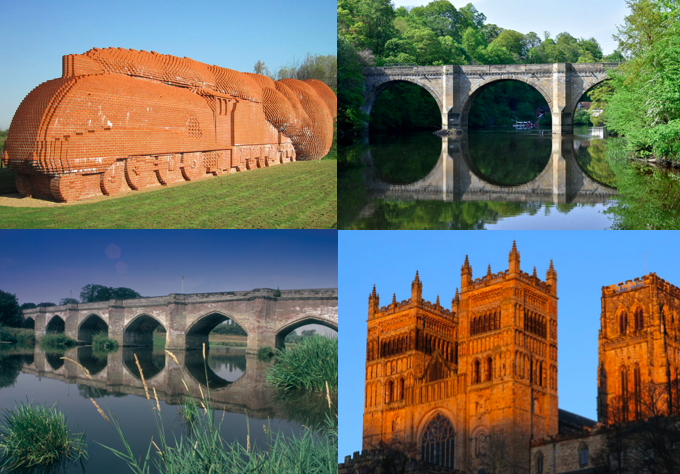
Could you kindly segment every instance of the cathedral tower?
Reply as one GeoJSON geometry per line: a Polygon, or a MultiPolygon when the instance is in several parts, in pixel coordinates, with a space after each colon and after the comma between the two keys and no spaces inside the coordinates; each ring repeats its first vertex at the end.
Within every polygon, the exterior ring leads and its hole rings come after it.
{"type": "Polygon", "coordinates": [[[658,277],[654,272],[642,277],[602,288],[601,313],[601,327],[599,335],[598,398],[598,418],[600,422],[611,424],[667,413],[671,410],[678,414],[680,373],[680,289],[658,277]]]}
{"type": "Polygon", "coordinates": [[[461,270],[461,291],[456,290],[450,310],[442,308],[438,296],[435,304],[422,300],[422,283],[417,272],[411,287],[411,299],[378,308],[375,290],[369,298],[369,309],[363,447],[367,449],[388,445],[407,450],[429,463],[462,470],[480,469],[493,460],[486,453],[504,451],[503,456],[510,457],[518,468],[529,467],[528,448],[530,440],[558,434],[557,385],[557,276],[551,261],[545,282],[520,270],[520,255],[514,243],[509,258],[509,269],[494,274],[489,266],[485,276],[474,280],[467,255],[461,270]]]}

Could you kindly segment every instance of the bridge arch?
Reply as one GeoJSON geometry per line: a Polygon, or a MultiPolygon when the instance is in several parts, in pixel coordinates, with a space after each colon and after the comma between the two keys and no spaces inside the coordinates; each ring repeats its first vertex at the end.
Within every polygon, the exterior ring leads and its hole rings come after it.
{"type": "Polygon", "coordinates": [[[431,85],[424,81],[410,77],[404,77],[399,79],[387,78],[379,82],[375,82],[366,88],[364,94],[364,105],[362,110],[366,115],[370,115],[373,106],[378,96],[390,87],[399,83],[408,83],[417,85],[426,90],[435,101],[441,114],[444,109],[440,95],[435,90],[431,85]]]}
{"type": "Polygon", "coordinates": [[[48,322],[46,326],[46,334],[57,333],[61,333],[65,331],[65,321],[61,316],[57,315],[53,315],[48,322]]]}
{"type": "Polygon", "coordinates": [[[79,325],[77,335],[78,342],[92,343],[93,337],[100,332],[106,333],[108,338],[108,325],[100,315],[93,313],[84,318],[79,325]]]}
{"type": "Polygon", "coordinates": [[[594,88],[599,85],[607,81],[609,79],[604,75],[595,75],[582,82],[581,87],[581,92],[573,97],[571,102],[569,103],[567,111],[570,112],[572,117],[574,117],[576,112],[577,107],[583,96],[588,93],[594,88]]]}
{"type": "Polygon", "coordinates": [[[508,74],[507,75],[488,77],[481,82],[475,84],[466,98],[462,108],[461,119],[461,127],[463,131],[467,131],[468,125],[469,113],[473,103],[480,93],[492,85],[507,81],[517,81],[529,85],[541,94],[550,109],[551,115],[553,111],[552,100],[549,93],[537,82],[530,79],[523,75],[516,75],[508,74]]]}
{"type": "MultiPolygon", "coordinates": [[[[202,352],[198,351],[187,351],[184,360],[186,370],[194,382],[204,387],[208,387],[211,389],[218,389],[228,387],[242,379],[247,370],[247,365],[242,368],[237,367],[242,373],[234,380],[226,380],[215,372],[208,361],[204,364],[202,352]]],[[[243,359],[246,360],[246,356],[242,355],[243,359]]]]}
{"type": "Polygon", "coordinates": [[[28,329],[35,329],[35,322],[34,318],[29,316],[25,318],[22,324],[22,327],[28,329]]]}
{"type": "Polygon", "coordinates": [[[142,313],[131,320],[125,327],[123,333],[123,346],[140,346],[153,347],[153,333],[156,328],[160,326],[167,330],[163,324],[156,318],[147,314],[142,313]]]}
{"type": "Polygon", "coordinates": [[[313,315],[305,315],[280,327],[276,330],[275,341],[276,349],[283,349],[285,346],[284,341],[287,335],[298,328],[306,325],[313,324],[321,325],[334,330],[338,332],[338,324],[323,318],[313,315]]]}
{"type": "Polygon", "coordinates": [[[186,349],[201,349],[204,343],[209,347],[209,334],[213,329],[226,320],[230,320],[237,324],[250,336],[249,332],[245,325],[237,318],[228,313],[217,311],[211,311],[196,318],[187,328],[185,333],[186,349]]]}

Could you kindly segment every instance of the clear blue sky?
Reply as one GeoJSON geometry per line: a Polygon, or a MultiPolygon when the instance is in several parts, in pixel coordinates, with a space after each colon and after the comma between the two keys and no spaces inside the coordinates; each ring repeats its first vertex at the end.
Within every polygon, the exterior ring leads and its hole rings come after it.
{"type": "MultiPolygon", "coordinates": [[[[595,38],[601,45],[605,55],[611,54],[617,46],[611,35],[616,33],[616,25],[621,25],[627,12],[624,1],[620,0],[573,0],[569,1],[559,0],[527,0],[519,1],[497,0],[451,0],[453,5],[459,8],[471,3],[487,17],[486,23],[495,24],[505,29],[510,29],[526,34],[533,31],[543,38],[543,31],[549,31],[553,39],[559,32],[568,32],[576,38],[595,38]]],[[[394,6],[419,6],[427,4],[432,0],[393,0],[394,6]]]]}
{"type": "Polygon", "coordinates": [[[0,51],[0,128],[7,129],[20,101],[39,83],[61,76],[61,56],[82,53],[94,47],[121,47],[169,54],[251,73],[256,60],[263,60],[272,71],[295,60],[302,60],[308,54],[336,54],[336,2],[328,0],[296,0],[292,2],[280,2],[272,0],[208,0],[197,2],[170,0],[125,0],[113,2],[70,0],[50,2],[35,0],[0,0],[0,17],[4,46],[0,51]]]}
{"type": "Polygon", "coordinates": [[[337,231],[313,230],[273,230],[259,231],[237,230],[127,230],[119,231],[79,230],[48,230],[40,231],[0,230],[0,289],[17,295],[20,303],[58,302],[72,291],[74,298],[79,298],[80,289],[88,284],[133,288],[144,296],[157,296],[181,292],[184,275],[184,293],[239,291],[260,288],[300,289],[337,287],[337,231]]]}
{"type": "Polygon", "coordinates": [[[340,312],[343,328],[340,339],[339,460],[361,449],[365,362],[366,326],[368,296],[375,283],[382,307],[390,303],[395,292],[398,301],[410,298],[410,285],[417,269],[423,284],[423,298],[434,302],[439,293],[441,303],[449,307],[456,288],[460,286],[460,269],[467,253],[473,270],[473,279],[485,275],[489,263],[494,273],[508,268],[508,255],[515,238],[520,253],[522,270],[531,273],[535,265],[539,276],[543,281],[551,258],[558,275],[558,389],[559,407],[596,420],[597,366],[601,287],[642,276],[645,271],[644,252],[647,252],[647,270],[680,287],[680,254],[677,250],[680,232],[544,231],[486,233],[477,231],[341,231],[339,241],[340,312]]]}

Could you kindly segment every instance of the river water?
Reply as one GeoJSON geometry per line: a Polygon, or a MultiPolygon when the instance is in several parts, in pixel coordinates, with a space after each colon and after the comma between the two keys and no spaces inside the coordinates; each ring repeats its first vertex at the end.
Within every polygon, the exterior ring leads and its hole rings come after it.
{"type": "MultiPolygon", "coordinates": [[[[188,429],[179,416],[181,405],[189,389],[197,399],[210,388],[210,397],[214,400],[215,418],[221,425],[221,433],[226,442],[239,441],[244,447],[249,442],[263,449],[267,438],[264,430],[286,434],[299,433],[307,426],[313,426],[325,418],[328,407],[325,396],[283,400],[268,387],[265,381],[267,363],[259,362],[255,356],[213,349],[207,354],[207,368],[203,363],[202,351],[174,351],[180,365],[162,350],[127,348],[105,355],[94,354],[89,346],[75,348],[59,353],[44,352],[40,347],[22,349],[8,348],[3,343],[0,353],[0,409],[10,409],[22,402],[29,400],[42,405],[56,405],[66,415],[69,426],[76,434],[85,431],[89,457],[85,465],[85,472],[108,474],[128,472],[127,465],[102,445],[123,451],[123,444],[113,428],[100,415],[90,400],[94,399],[105,411],[109,411],[118,418],[127,441],[138,456],[145,455],[152,438],[158,443],[159,438],[151,407],[157,405],[152,393],[155,388],[160,404],[163,423],[169,440],[187,434],[188,429]],[[138,359],[151,394],[151,401],[147,400],[134,353],[138,359]],[[78,365],[74,361],[89,370],[91,380],[78,365]]],[[[66,472],[83,472],[79,466],[71,465],[66,472]]]]}
{"type": "Polygon", "coordinates": [[[341,165],[338,172],[339,229],[606,229],[612,227],[613,217],[605,211],[616,202],[616,177],[605,160],[603,130],[576,126],[574,136],[553,136],[549,130],[495,129],[491,131],[473,131],[458,137],[441,138],[427,132],[396,136],[371,136],[370,142],[341,148],[341,165]]]}

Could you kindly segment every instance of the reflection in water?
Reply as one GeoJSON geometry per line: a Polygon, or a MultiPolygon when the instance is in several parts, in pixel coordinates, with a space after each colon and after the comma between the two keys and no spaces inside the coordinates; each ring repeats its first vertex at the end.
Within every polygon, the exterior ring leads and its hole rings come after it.
{"type": "MultiPolygon", "coordinates": [[[[539,131],[507,133],[495,131],[440,138],[421,134],[410,149],[401,151],[403,155],[410,153],[417,161],[423,150],[429,150],[425,162],[431,161],[432,146],[426,147],[421,143],[436,141],[440,151],[433,167],[424,176],[402,172],[397,180],[389,173],[394,167],[385,167],[386,157],[376,164],[373,154],[382,153],[382,145],[361,145],[343,150],[338,181],[339,207],[339,226],[343,229],[411,229],[443,228],[454,229],[483,229],[512,217],[535,216],[532,222],[556,222],[560,215],[572,214],[562,221],[572,228],[604,228],[610,224],[608,217],[602,215],[604,204],[615,197],[614,179],[604,160],[597,152],[597,142],[581,136],[541,135],[539,131]],[[588,153],[588,149],[594,146],[595,153],[588,153]]],[[[541,226],[536,224],[527,224],[524,218],[520,227],[541,226]]]]}
{"type": "Polygon", "coordinates": [[[94,353],[91,346],[83,346],[77,348],[77,359],[79,363],[89,371],[90,375],[94,376],[106,368],[107,362],[106,353],[94,353]]]}
{"type": "Polygon", "coordinates": [[[425,177],[436,164],[441,152],[441,143],[438,137],[430,133],[411,133],[413,134],[389,135],[380,134],[371,136],[372,152],[372,158],[376,171],[383,181],[394,184],[415,182],[425,177]],[[418,149],[418,154],[412,151],[418,149]]]}
{"type": "Polygon", "coordinates": [[[135,354],[144,374],[145,379],[151,379],[161,372],[165,366],[165,354],[163,350],[155,350],[151,347],[125,347],[122,349],[123,355],[123,362],[128,370],[137,378],[141,379],[139,370],[135,358],[135,354]]]}
{"type": "Polygon", "coordinates": [[[48,363],[53,370],[59,370],[64,364],[63,356],[65,352],[45,352],[45,357],[48,363]]]}
{"type": "Polygon", "coordinates": [[[189,393],[201,401],[200,383],[208,382],[215,409],[225,411],[218,416],[225,421],[219,427],[223,439],[262,447],[270,432],[282,432],[288,435],[301,433],[303,421],[309,426],[328,416],[334,419],[337,415],[337,399],[330,410],[323,396],[280,400],[266,384],[265,377],[268,364],[258,361],[256,355],[236,354],[218,350],[208,353],[207,378],[201,351],[173,351],[178,363],[165,353],[144,351],[136,347],[131,350],[120,349],[102,358],[83,347],[66,350],[63,354],[46,353],[39,347],[27,349],[0,349],[0,410],[11,408],[26,397],[42,405],[58,405],[68,416],[69,425],[77,432],[87,431],[88,439],[98,441],[89,445],[88,471],[104,474],[116,474],[124,470],[124,464],[100,444],[116,447],[121,443],[115,430],[101,417],[89,399],[98,399],[98,404],[113,414],[120,423],[126,438],[134,452],[142,454],[147,450],[151,437],[157,435],[153,414],[140,379],[133,375],[132,369],[136,367],[132,353],[136,352],[146,378],[147,370],[161,369],[156,375],[146,380],[151,397],[158,397],[166,433],[169,439],[180,437],[185,429],[177,421],[177,411],[189,393]],[[79,365],[98,372],[88,377],[79,365]],[[62,356],[72,359],[55,364],[62,356]],[[265,434],[262,429],[263,424],[268,428],[265,434]],[[78,388],[74,397],[74,383],[78,388]]]}
{"type": "Polygon", "coordinates": [[[230,355],[226,352],[210,351],[208,354],[208,364],[204,364],[202,351],[193,350],[187,352],[185,358],[185,366],[188,373],[201,385],[205,387],[208,386],[212,389],[217,389],[227,387],[241,376],[245,372],[246,366],[246,359],[245,355],[236,356],[230,355]],[[220,370],[223,366],[233,367],[240,366],[244,369],[231,370],[227,367],[226,371],[220,370]],[[220,371],[221,374],[227,375],[228,378],[223,378],[219,375],[215,373],[214,368],[220,371]]]}
{"type": "Polygon", "coordinates": [[[502,186],[512,186],[528,183],[540,175],[550,160],[552,144],[551,136],[547,134],[507,132],[482,132],[469,133],[468,140],[469,158],[473,168],[485,181],[502,186]]]}

